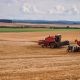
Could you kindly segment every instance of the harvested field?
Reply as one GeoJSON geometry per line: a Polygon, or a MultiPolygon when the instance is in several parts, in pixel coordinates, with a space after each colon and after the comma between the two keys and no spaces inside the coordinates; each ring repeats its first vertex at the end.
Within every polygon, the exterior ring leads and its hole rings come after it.
{"type": "Polygon", "coordinates": [[[47,36],[50,35],[54,35],[59,33],[62,34],[62,40],[70,40],[70,41],[72,44],[75,39],[79,39],[80,41],[80,33],[79,29],[78,31],[74,30],[76,31],[64,31],[44,32],[31,32],[11,33],[0,33],[0,80],[80,80],[80,52],[76,53],[70,53],[66,52],[66,47],[64,47],[59,49],[41,48],[38,44],[37,46],[37,42],[39,39],[43,39],[47,36]]]}

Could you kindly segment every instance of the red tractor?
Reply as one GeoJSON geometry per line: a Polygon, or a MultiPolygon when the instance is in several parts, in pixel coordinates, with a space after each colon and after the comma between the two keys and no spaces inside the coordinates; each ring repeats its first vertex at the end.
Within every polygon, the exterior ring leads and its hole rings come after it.
{"type": "Polygon", "coordinates": [[[78,46],[73,46],[69,45],[67,49],[68,52],[80,52],[80,41],[76,40],[75,41],[77,45],[78,46]]]}
{"type": "Polygon", "coordinates": [[[43,47],[58,48],[60,48],[62,46],[69,45],[69,41],[68,40],[61,42],[61,35],[57,34],[59,35],[51,36],[46,37],[44,40],[39,40],[38,43],[40,45],[43,47]]]}

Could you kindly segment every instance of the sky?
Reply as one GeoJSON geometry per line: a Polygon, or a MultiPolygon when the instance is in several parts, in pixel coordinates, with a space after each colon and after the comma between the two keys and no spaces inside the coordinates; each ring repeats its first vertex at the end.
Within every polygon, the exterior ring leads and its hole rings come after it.
{"type": "Polygon", "coordinates": [[[30,20],[67,20],[80,21],[80,0],[0,0],[0,19],[15,19],[30,20]]]}

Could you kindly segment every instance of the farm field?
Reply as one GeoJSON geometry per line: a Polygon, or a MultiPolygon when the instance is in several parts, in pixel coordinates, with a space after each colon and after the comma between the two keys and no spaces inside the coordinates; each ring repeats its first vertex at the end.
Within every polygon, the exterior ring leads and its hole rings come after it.
{"type": "Polygon", "coordinates": [[[38,45],[37,42],[38,40],[43,39],[47,36],[50,35],[61,34],[62,36],[62,40],[70,40],[71,43],[74,43],[75,38],[80,40],[80,29],[78,29],[72,30],[74,29],[69,30],[63,29],[58,30],[46,29],[48,30],[44,29],[42,32],[42,29],[36,30],[38,29],[32,29],[29,31],[18,31],[18,32],[14,30],[14,31],[11,32],[8,28],[8,31],[5,31],[1,32],[0,30],[0,80],[80,80],[80,52],[74,53],[69,53],[66,51],[66,47],[65,47],[58,49],[43,48],[38,45]]]}
{"type": "Polygon", "coordinates": [[[80,28],[78,29],[71,28],[73,29],[69,28],[71,29],[64,29],[66,28],[60,29],[56,29],[44,28],[0,28],[0,32],[43,32],[54,31],[58,31],[56,32],[61,31],[76,31],[74,30],[79,31],[80,31],[80,28]]]}

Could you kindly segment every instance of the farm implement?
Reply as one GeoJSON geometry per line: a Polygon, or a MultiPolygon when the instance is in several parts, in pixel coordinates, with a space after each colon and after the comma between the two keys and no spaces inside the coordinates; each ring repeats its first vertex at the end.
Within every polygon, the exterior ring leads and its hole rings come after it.
{"type": "Polygon", "coordinates": [[[67,49],[68,52],[80,52],[80,41],[76,40],[75,39],[75,43],[78,45],[75,46],[69,45],[67,49]]]}
{"type": "Polygon", "coordinates": [[[38,43],[40,46],[45,47],[55,48],[59,48],[63,46],[69,45],[69,41],[68,40],[62,41],[61,42],[61,38],[62,38],[60,34],[58,34],[54,36],[49,36],[47,37],[43,40],[39,40],[38,43]]]}

